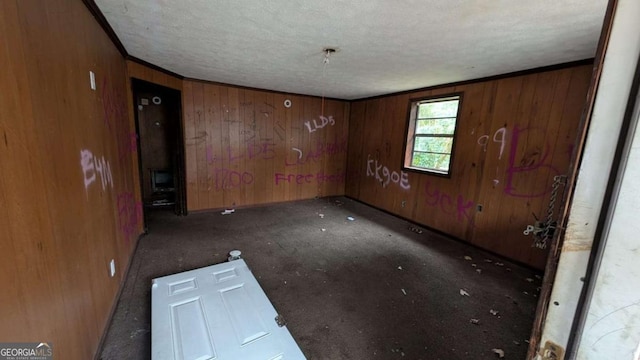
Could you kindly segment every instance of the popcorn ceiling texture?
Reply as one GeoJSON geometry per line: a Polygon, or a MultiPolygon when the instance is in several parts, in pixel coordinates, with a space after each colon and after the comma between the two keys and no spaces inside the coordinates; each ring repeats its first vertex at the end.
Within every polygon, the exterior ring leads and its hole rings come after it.
{"type": "Polygon", "coordinates": [[[187,77],[272,90],[345,99],[354,99],[500,74],[594,57],[607,3],[607,0],[412,0],[298,1],[276,0],[219,1],[207,0],[179,1],[147,0],[95,0],[130,55],[187,77]],[[323,47],[335,47],[340,50],[332,56],[323,76],[323,47]]]}

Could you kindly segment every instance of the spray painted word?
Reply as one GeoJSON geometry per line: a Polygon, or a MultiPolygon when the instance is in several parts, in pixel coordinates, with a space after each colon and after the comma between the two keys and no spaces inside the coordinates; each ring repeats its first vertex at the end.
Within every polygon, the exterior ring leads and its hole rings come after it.
{"type": "Polygon", "coordinates": [[[214,169],[215,181],[215,188],[217,191],[222,190],[228,190],[251,184],[254,182],[254,178],[253,174],[245,171],[241,172],[225,168],[214,169]]]}
{"type": "Polygon", "coordinates": [[[275,184],[278,185],[281,183],[297,184],[299,185],[317,183],[317,184],[330,183],[344,183],[346,177],[346,173],[330,174],[326,174],[323,172],[319,172],[315,174],[310,173],[302,174],[293,174],[275,173],[275,184]]]}
{"type": "Polygon", "coordinates": [[[125,192],[117,195],[118,218],[119,229],[124,238],[126,245],[137,235],[136,232],[143,217],[143,210],[142,203],[135,200],[133,193],[129,192],[125,192]]]}
{"type": "Polygon", "coordinates": [[[515,197],[530,198],[540,197],[545,195],[552,190],[543,182],[538,182],[546,187],[539,190],[526,193],[518,192],[515,185],[517,179],[524,180],[529,179],[533,176],[540,178],[541,175],[534,175],[541,171],[547,171],[548,173],[543,178],[551,179],[560,173],[553,165],[546,163],[547,159],[551,152],[551,146],[546,142],[543,148],[537,147],[527,150],[520,161],[518,166],[516,166],[516,157],[521,134],[535,129],[525,128],[521,129],[516,126],[513,131],[509,157],[509,162],[506,174],[505,194],[515,197]]]}
{"type": "Polygon", "coordinates": [[[427,182],[425,186],[425,198],[427,206],[436,207],[445,214],[450,215],[455,215],[458,222],[465,220],[468,222],[473,225],[473,216],[474,202],[465,199],[462,195],[458,194],[455,200],[455,204],[451,196],[434,188],[432,189],[430,182],[427,182]]]}
{"type": "Polygon", "coordinates": [[[315,118],[313,121],[313,127],[312,129],[311,122],[306,120],[305,125],[310,133],[314,132],[318,129],[320,129],[326,127],[327,125],[331,125],[331,126],[335,125],[335,121],[333,117],[333,116],[326,117],[321,115],[320,117],[319,115],[320,123],[319,125],[316,120],[315,118]]]}
{"type": "Polygon", "coordinates": [[[367,164],[367,176],[374,176],[381,183],[383,187],[386,187],[392,182],[399,185],[403,189],[407,190],[411,188],[408,177],[408,174],[403,171],[399,173],[395,171],[391,172],[386,166],[379,164],[377,159],[371,159],[371,155],[368,155],[367,164]]]}
{"type": "MultiPolygon", "coordinates": [[[[230,164],[245,157],[250,160],[257,158],[265,160],[271,159],[275,157],[275,143],[268,143],[266,142],[257,144],[253,143],[247,144],[246,147],[242,148],[239,153],[234,154],[234,150],[230,146],[226,148],[226,159],[230,164]]],[[[206,157],[208,165],[218,161],[218,157],[214,153],[213,146],[209,145],[206,148],[206,157]]]]}
{"type": "Polygon", "coordinates": [[[331,142],[317,142],[315,149],[310,150],[305,153],[301,149],[294,147],[291,149],[296,159],[285,159],[285,166],[291,166],[302,165],[311,161],[316,162],[320,160],[325,156],[331,156],[339,154],[345,154],[347,150],[347,140],[346,137],[340,140],[336,139],[331,142]]]}
{"type": "Polygon", "coordinates": [[[84,178],[85,191],[87,190],[92,183],[96,181],[96,173],[99,173],[103,191],[109,184],[113,189],[113,180],[109,162],[105,160],[104,156],[98,157],[93,155],[92,151],[84,149],[80,151],[80,163],[84,178]]]}
{"type": "MultiPolygon", "coordinates": [[[[507,131],[506,127],[502,127],[496,131],[493,135],[492,140],[495,143],[500,143],[500,150],[498,159],[501,159],[504,151],[506,140],[506,135],[507,131]]],[[[489,142],[489,135],[484,135],[479,137],[477,141],[478,145],[482,146],[485,153],[489,142]]]]}

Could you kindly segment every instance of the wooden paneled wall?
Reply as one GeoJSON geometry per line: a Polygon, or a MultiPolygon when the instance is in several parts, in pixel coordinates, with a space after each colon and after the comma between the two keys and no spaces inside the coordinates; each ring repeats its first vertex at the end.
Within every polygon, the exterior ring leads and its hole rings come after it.
{"type": "Polygon", "coordinates": [[[179,78],[149,67],[136,61],[130,60],[126,60],[128,77],[135,78],[181,91],[183,84],[183,80],[179,78]]]}
{"type": "Polygon", "coordinates": [[[523,235],[523,230],[537,218],[544,220],[547,211],[554,175],[567,174],[570,158],[574,148],[577,127],[584,104],[592,69],[587,65],[487,81],[359,101],[351,104],[347,185],[346,195],[529,265],[542,269],[548,252],[532,247],[533,237],[523,235]],[[384,168],[401,175],[401,168],[409,99],[463,92],[462,108],[458,124],[451,178],[446,178],[412,172],[407,172],[410,188],[406,189],[398,183],[383,181],[384,168]]]}
{"type": "Polygon", "coordinates": [[[254,90],[189,80],[185,80],[183,88],[183,117],[185,133],[187,194],[188,210],[195,210],[228,208],[312,198],[318,196],[343,195],[345,183],[349,109],[348,102],[254,90]]]}
{"type": "Polygon", "coordinates": [[[126,107],[126,67],[124,59],[82,1],[5,0],[0,2],[0,30],[3,36],[0,75],[0,227],[0,341],[51,342],[56,359],[91,359],[96,351],[140,230],[141,210],[134,192],[138,185],[132,174],[135,143],[130,141],[131,124],[126,107]],[[112,279],[109,275],[109,259],[116,259],[116,274],[112,279]],[[95,72],[97,91],[90,90],[89,71],[95,72]]]}

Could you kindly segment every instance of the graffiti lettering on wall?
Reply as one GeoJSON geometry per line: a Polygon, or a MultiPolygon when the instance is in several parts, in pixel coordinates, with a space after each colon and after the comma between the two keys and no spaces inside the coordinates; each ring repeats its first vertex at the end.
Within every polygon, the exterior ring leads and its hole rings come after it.
{"type": "Polygon", "coordinates": [[[317,142],[315,148],[305,152],[299,148],[293,147],[290,158],[285,158],[285,166],[293,166],[302,165],[311,161],[316,162],[327,156],[332,156],[340,154],[345,154],[347,150],[347,140],[346,137],[339,140],[338,139],[328,142],[317,142]]]}
{"type": "Polygon", "coordinates": [[[87,190],[92,183],[96,181],[97,178],[96,173],[98,173],[101,181],[102,189],[105,190],[107,185],[110,185],[113,189],[113,180],[109,162],[105,160],[104,156],[97,157],[89,150],[80,150],[80,164],[82,169],[84,180],[85,190],[87,190]]]}
{"type": "MultiPolygon", "coordinates": [[[[544,171],[548,172],[546,178],[551,179],[560,172],[549,162],[551,153],[551,146],[547,143],[542,146],[535,147],[528,143],[528,148],[520,161],[516,160],[522,135],[528,132],[535,131],[543,131],[543,129],[527,128],[520,128],[516,125],[511,133],[508,163],[505,175],[505,182],[504,193],[512,197],[532,198],[544,196],[551,191],[550,187],[546,186],[546,182],[542,181],[537,182],[545,188],[524,191],[517,189],[518,180],[524,180],[536,176],[540,176],[540,171],[544,171]]],[[[498,159],[502,158],[507,142],[507,129],[503,127],[494,132],[492,136],[488,135],[483,135],[478,138],[477,142],[483,149],[486,152],[491,140],[494,143],[499,144],[499,154],[498,159]]],[[[493,187],[497,186],[501,181],[497,179],[493,179],[493,187]]],[[[530,188],[529,182],[526,187],[530,188]]]]}
{"type": "Polygon", "coordinates": [[[473,216],[474,202],[466,199],[459,193],[455,198],[444,192],[432,187],[429,181],[425,186],[425,195],[426,205],[437,208],[445,214],[455,216],[458,222],[466,221],[473,225],[473,216]]]}
{"type": "Polygon", "coordinates": [[[367,176],[375,176],[375,179],[381,183],[383,187],[386,187],[392,183],[399,185],[403,189],[407,190],[411,188],[408,177],[408,174],[403,171],[399,173],[396,171],[390,171],[387,167],[382,164],[379,164],[377,159],[371,159],[371,155],[368,155],[367,164],[367,176]]]}
{"type": "Polygon", "coordinates": [[[278,137],[281,141],[284,141],[285,140],[286,130],[283,124],[278,121],[276,121],[276,127],[273,128],[274,132],[278,137]]]}
{"type": "Polygon", "coordinates": [[[295,184],[299,185],[310,184],[317,183],[315,184],[332,183],[344,183],[346,177],[345,173],[330,174],[326,174],[323,172],[319,172],[315,174],[311,173],[300,174],[294,173],[293,174],[275,173],[275,185],[280,185],[280,183],[295,184]]]}
{"type": "MultiPolygon", "coordinates": [[[[506,140],[506,136],[507,130],[504,126],[496,131],[493,135],[492,140],[495,143],[500,143],[500,150],[498,159],[501,159],[504,151],[506,140]]],[[[484,135],[479,137],[477,141],[478,145],[482,146],[485,153],[489,142],[489,135],[484,135]]]]}
{"type": "Polygon", "coordinates": [[[128,134],[128,136],[123,136],[118,139],[119,159],[121,160],[125,157],[137,151],[137,141],[138,135],[134,132],[128,134]]]}
{"type": "Polygon", "coordinates": [[[332,115],[327,117],[320,115],[319,118],[320,122],[318,125],[317,119],[313,119],[313,125],[312,127],[311,121],[307,121],[304,123],[310,133],[314,132],[319,129],[326,127],[327,125],[331,125],[331,126],[335,125],[335,121],[332,115]]]}
{"type": "Polygon", "coordinates": [[[541,129],[521,128],[516,126],[513,131],[510,150],[508,167],[506,173],[506,182],[504,191],[507,195],[515,197],[532,198],[544,196],[551,191],[551,188],[546,186],[545,182],[538,182],[545,187],[537,191],[533,190],[532,192],[522,193],[517,190],[515,184],[516,180],[521,180],[526,178],[530,178],[541,171],[545,171],[549,172],[547,178],[551,179],[560,173],[555,167],[547,162],[548,158],[551,153],[550,146],[547,142],[543,148],[538,147],[527,151],[522,158],[518,165],[515,164],[520,137],[524,132],[536,130],[541,131],[541,129]]]}
{"type": "Polygon", "coordinates": [[[110,130],[112,123],[121,123],[126,117],[126,112],[124,104],[116,95],[116,91],[109,85],[108,87],[106,75],[102,80],[101,92],[101,97],[103,108],[103,121],[105,126],[110,130]]]}
{"type": "Polygon", "coordinates": [[[218,168],[214,169],[215,183],[215,188],[217,191],[222,190],[228,190],[251,184],[254,182],[254,177],[252,173],[244,171],[242,172],[229,169],[225,168],[218,168]]]}
{"type": "Polygon", "coordinates": [[[125,243],[129,243],[131,239],[135,237],[139,225],[143,217],[143,207],[142,203],[136,201],[133,193],[129,192],[118,194],[117,199],[119,229],[124,238],[125,243]]]}
{"type": "MultiPolygon", "coordinates": [[[[235,154],[233,150],[230,146],[226,148],[225,158],[229,163],[233,163],[240,159],[245,158],[251,160],[256,159],[267,160],[275,158],[275,143],[263,142],[265,143],[252,143],[248,144],[235,154]]],[[[212,145],[206,145],[206,158],[208,164],[213,164],[219,160],[218,156],[214,152],[212,145]]]]}

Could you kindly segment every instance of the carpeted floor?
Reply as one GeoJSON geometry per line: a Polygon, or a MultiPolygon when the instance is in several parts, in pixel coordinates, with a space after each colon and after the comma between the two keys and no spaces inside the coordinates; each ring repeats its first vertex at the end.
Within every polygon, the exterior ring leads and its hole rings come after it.
{"type": "Polygon", "coordinates": [[[150,359],[150,285],[153,278],[227,261],[229,250],[238,249],[278,312],[285,317],[289,330],[308,359],[498,359],[493,349],[503,350],[505,359],[525,359],[541,274],[457,241],[452,240],[350,199],[339,197],[303,201],[237,210],[231,215],[209,212],[179,217],[168,211],[152,211],[147,214],[148,235],[141,238],[100,355],[103,360],[150,359]]]}

